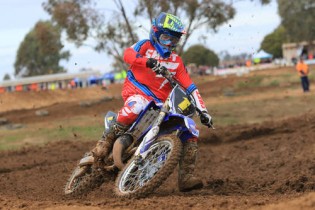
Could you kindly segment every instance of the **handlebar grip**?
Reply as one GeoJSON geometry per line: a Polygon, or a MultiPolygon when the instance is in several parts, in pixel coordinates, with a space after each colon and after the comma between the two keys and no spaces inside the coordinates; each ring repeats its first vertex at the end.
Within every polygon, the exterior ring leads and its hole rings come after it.
{"type": "Polygon", "coordinates": [[[206,122],[208,118],[202,113],[201,112],[200,118],[201,122],[208,123],[206,122]]]}
{"type": "Polygon", "coordinates": [[[160,73],[162,76],[166,76],[169,75],[169,71],[168,70],[165,66],[161,66],[159,69],[160,73]]]}
{"type": "Polygon", "coordinates": [[[201,123],[205,125],[209,128],[213,128],[214,129],[212,120],[209,121],[208,117],[205,116],[204,113],[201,112],[200,115],[200,119],[201,123]]]}

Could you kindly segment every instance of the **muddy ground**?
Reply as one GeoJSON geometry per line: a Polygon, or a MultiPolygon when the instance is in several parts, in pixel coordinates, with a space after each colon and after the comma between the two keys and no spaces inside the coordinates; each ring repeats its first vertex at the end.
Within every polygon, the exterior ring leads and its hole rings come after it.
{"type": "MultiPolygon", "coordinates": [[[[315,114],[302,114],[293,118],[283,120],[266,122],[259,124],[229,126],[215,130],[203,129],[199,145],[200,150],[197,166],[197,174],[202,178],[205,185],[203,189],[185,193],[179,192],[177,188],[177,169],[158,190],[148,197],[143,199],[126,199],[116,198],[112,192],[113,182],[106,183],[91,193],[78,199],[66,198],[63,194],[63,187],[75,163],[89,148],[93,147],[94,142],[84,142],[73,139],[67,141],[53,142],[43,146],[25,147],[16,151],[0,151],[0,209],[64,209],[68,210],[77,209],[188,209],[306,209],[315,209],[315,114]]],[[[104,108],[114,109],[123,103],[119,97],[112,100],[95,103],[88,107],[80,107],[77,102],[66,102],[62,101],[44,104],[44,108],[55,114],[36,119],[31,103],[25,110],[3,111],[0,115],[16,123],[31,124],[72,117],[78,113],[93,117],[96,113],[104,112],[104,108]]],[[[1,103],[6,103],[6,99],[2,96],[1,103]]],[[[119,93],[119,89],[113,92],[119,93]]],[[[93,99],[92,95],[89,99],[93,99]]]]}

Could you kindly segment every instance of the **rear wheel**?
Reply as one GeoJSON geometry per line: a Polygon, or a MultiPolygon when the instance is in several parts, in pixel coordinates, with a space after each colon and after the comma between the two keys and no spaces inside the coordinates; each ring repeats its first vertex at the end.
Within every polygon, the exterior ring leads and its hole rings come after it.
{"type": "Polygon", "coordinates": [[[174,170],[178,163],[181,153],[182,146],[181,142],[176,135],[166,135],[158,138],[155,142],[148,150],[146,158],[140,161],[134,156],[125,167],[119,174],[116,180],[115,191],[116,195],[129,198],[134,197],[144,197],[151,193],[163,183],[170,175],[174,170]]]}
{"type": "Polygon", "coordinates": [[[70,196],[76,196],[80,195],[85,194],[98,187],[104,182],[104,174],[100,171],[95,170],[92,165],[87,165],[85,166],[76,166],[66,184],[64,191],[65,195],[70,196]]]}

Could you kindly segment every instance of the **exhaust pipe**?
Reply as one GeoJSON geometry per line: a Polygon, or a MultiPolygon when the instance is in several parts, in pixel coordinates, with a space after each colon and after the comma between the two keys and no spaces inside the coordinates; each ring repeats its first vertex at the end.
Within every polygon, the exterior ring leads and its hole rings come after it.
{"type": "Polygon", "coordinates": [[[132,141],[133,140],[131,136],[127,134],[125,134],[121,136],[115,141],[113,148],[113,155],[114,165],[120,170],[122,170],[124,168],[125,164],[124,164],[122,159],[122,155],[126,149],[127,148],[131,145],[132,141]]]}

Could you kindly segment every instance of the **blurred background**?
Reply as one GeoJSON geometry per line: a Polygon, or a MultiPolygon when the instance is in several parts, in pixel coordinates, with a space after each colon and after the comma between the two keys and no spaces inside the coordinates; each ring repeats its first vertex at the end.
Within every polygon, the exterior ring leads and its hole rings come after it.
{"type": "Polygon", "coordinates": [[[62,88],[84,87],[97,84],[102,85],[122,81],[128,68],[122,59],[123,50],[139,40],[149,38],[149,34],[151,19],[163,10],[179,16],[186,26],[187,35],[183,37],[177,51],[182,56],[191,74],[212,74],[216,75],[241,74],[257,69],[274,68],[274,66],[287,66],[294,65],[298,57],[304,56],[309,64],[313,63],[314,46],[313,39],[315,33],[313,29],[315,9],[314,2],[307,0],[300,1],[268,0],[230,0],[214,1],[210,0],[190,1],[125,1],[121,0],[105,1],[82,0],[74,1],[52,0],[36,0],[29,2],[18,0],[0,2],[1,19],[0,24],[0,84],[1,92],[8,91],[51,89],[62,88]]]}
{"type": "Polygon", "coordinates": [[[163,209],[260,209],[294,209],[315,210],[315,100],[313,86],[315,79],[314,70],[315,0],[131,0],[7,0],[0,3],[0,209],[163,209]],[[61,192],[73,166],[89,148],[93,148],[104,131],[104,116],[109,110],[117,112],[123,104],[121,91],[128,67],[122,59],[124,49],[143,39],[148,39],[151,20],[162,11],[178,15],[186,26],[187,33],[176,50],[181,56],[211,115],[216,129],[209,129],[201,124],[198,116],[193,117],[200,131],[199,146],[200,151],[196,171],[205,183],[204,189],[186,194],[177,191],[177,180],[174,173],[153,197],[132,200],[115,198],[106,184],[85,197],[74,200],[65,199],[61,192]],[[309,90],[304,85],[306,75],[309,80],[309,90]],[[302,57],[305,63],[299,62],[302,57]]]}

